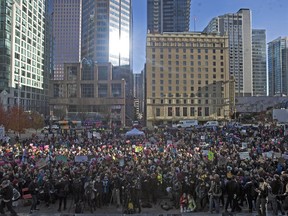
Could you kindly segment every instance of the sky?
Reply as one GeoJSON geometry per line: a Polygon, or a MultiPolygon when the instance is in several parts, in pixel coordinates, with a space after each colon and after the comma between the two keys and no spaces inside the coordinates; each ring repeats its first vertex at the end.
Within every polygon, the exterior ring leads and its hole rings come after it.
{"type": "MultiPolygon", "coordinates": [[[[190,23],[190,31],[202,31],[213,17],[219,16],[228,13],[235,13],[242,8],[249,8],[252,12],[252,29],[266,29],[267,43],[279,37],[288,36],[288,0],[191,0],[190,23]],[[194,22],[194,18],[196,18],[195,25],[194,22]]],[[[145,61],[145,49],[147,26],[147,0],[133,0],[132,4],[133,10],[133,69],[134,73],[139,73],[143,70],[145,61]]]]}

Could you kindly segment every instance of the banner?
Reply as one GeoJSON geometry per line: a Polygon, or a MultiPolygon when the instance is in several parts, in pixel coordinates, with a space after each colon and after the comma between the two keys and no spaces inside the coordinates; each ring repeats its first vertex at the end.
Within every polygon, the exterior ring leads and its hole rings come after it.
{"type": "Polygon", "coordinates": [[[67,163],[67,157],[63,155],[57,155],[56,157],[56,161],[60,162],[67,163]]]}
{"type": "Polygon", "coordinates": [[[82,156],[79,155],[75,156],[75,162],[87,162],[88,161],[88,157],[86,156],[82,156]]]}
{"type": "Polygon", "coordinates": [[[272,158],[273,156],[273,151],[268,151],[270,152],[266,152],[262,153],[262,156],[265,158],[272,158]]]}
{"type": "Polygon", "coordinates": [[[42,168],[46,166],[47,165],[46,158],[41,158],[36,162],[36,166],[39,168],[42,168]]]}
{"type": "Polygon", "coordinates": [[[250,158],[249,152],[239,152],[239,156],[241,160],[251,159],[250,158]]]}

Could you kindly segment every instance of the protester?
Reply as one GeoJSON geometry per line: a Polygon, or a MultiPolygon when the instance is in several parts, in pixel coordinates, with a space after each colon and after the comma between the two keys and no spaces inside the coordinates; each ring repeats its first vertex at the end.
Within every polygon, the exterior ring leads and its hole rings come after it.
{"type": "MultiPolygon", "coordinates": [[[[13,143],[3,143],[0,147],[0,181],[9,180],[21,187],[32,185],[44,188],[45,194],[44,202],[48,207],[51,203],[51,193],[49,196],[49,188],[57,190],[56,194],[59,201],[59,212],[67,209],[67,199],[71,194],[74,204],[85,201],[84,194],[84,184],[91,181],[95,190],[94,204],[98,209],[104,205],[112,204],[118,207],[128,202],[127,197],[133,202],[133,206],[140,206],[139,201],[143,204],[157,205],[158,200],[169,194],[173,201],[173,207],[180,210],[180,196],[185,193],[195,199],[196,206],[191,202],[193,211],[213,211],[220,212],[221,208],[218,202],[226,201],[222,211],[228,210],[230,205],[232,211],[240,211],[240,204],[246,204],[242,200],[247,196],[249,211],[253,211],[253,202],[257,199],[257,211],[261,209],[261,215],[267,198],[262,193],[256,194],[263,186],[259,179],[267,179],[277,174],[282,182],[284,189],[288,183],[284,181],[287,170],[287,137],[283,135],[283,128],[272,125],[270,126],[248,127],[244,129],[225,127],[210,129],[199,128],[189,131],[167,128],[162,130],[145,131],[145,136],[126,137],[119,131],[104,130],[96,132],[100,135],[93,136],[86,131],[80,134],[73,133],[69,134],[64,133],[45,136],[34,136],[26,140],[13,143]],[[126,196],[133,190],[137,196],[133,197],[126,196]],[[64,185],[72,185],[73,190],[66,189],[64,185]],[[206,208],[209,201],[209,209],[206,208]]],[[[271,188],[278,188],[279,180],[271,184],[271,188]]],[[[32,212],[35,208],[35,201],[31,207],[32,212]]],[[[281,197],[286,190],[283,189],[281,197]]],[[[34,193],[32,187],[30,192],[34,193]]]]}
{"type": "Polygon", "coordinates": [[[6,206],[8,210],[11,214],[11,216],[17,216],[17,214],[13,208],[12,206],[13,192],[13,188],[10,181],[8,180],[4,180],[1,185],[1,194],[0,192],[1,197],[0,212],[2,215],[5,215],[4,207],[6,206]]]}

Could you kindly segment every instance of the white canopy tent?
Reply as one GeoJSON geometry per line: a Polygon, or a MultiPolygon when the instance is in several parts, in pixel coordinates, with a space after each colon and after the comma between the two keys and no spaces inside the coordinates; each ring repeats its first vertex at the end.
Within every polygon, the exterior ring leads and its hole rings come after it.
{"type": "Polygon", "coordinates": [[[127,134],[124,135],[129,136],[145,136],[145,133],[144,132],[139,130],[135,128],[133,128],[133,129],[125,133],[127,134]]]}

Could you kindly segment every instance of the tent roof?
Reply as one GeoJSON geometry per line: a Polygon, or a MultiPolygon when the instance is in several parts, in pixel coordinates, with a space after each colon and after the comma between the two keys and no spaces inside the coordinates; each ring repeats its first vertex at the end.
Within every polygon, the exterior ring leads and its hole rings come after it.
{"type": "Polygon", "coordinates": [[[127,134],[124,135],[129,136],[134,136],[145,135],[143,131],[138,130],[137,128],[133,128],[133,129],[125,133],[127,134]]]}

